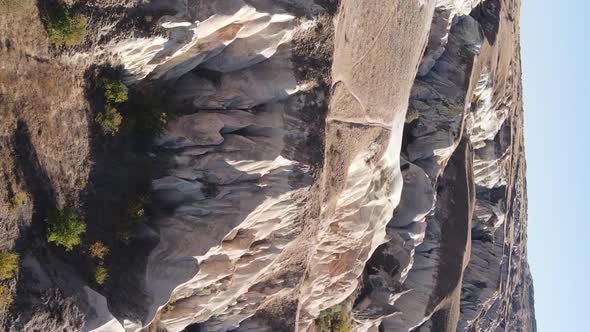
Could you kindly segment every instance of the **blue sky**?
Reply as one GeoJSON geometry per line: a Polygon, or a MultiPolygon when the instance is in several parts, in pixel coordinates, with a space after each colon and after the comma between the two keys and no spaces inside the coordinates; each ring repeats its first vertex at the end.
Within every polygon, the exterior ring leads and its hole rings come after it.
{"type": "Polygon", "coordinates": [[[589,161],[590,111],[588,106],[590,102],[590,67],[588,63],[590,59],[590,0],[522,0],[521,34],[525,113],[525,137],[528,165],[529,227],[529,256],[534,280],[537,324],[540,332],[590,332],[587,321],[590,317],[587,302],[590,297],[590,223],[589,216],[590,200],[589,161]]]}

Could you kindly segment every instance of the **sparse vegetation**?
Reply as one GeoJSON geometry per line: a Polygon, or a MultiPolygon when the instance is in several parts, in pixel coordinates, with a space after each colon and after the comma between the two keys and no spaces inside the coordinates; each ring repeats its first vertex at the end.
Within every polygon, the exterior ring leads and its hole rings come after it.
{"type": "Polygon", "coordinates": [[[166,125],[168,121],[168,117],[167,113],[161,112],[160,108],[148,108],[146,112],[139,117],[138,116],[137,125],[138,133],[144,137],[148,138],[152,138],[157,137],[163,134],[166,125]]]}
{"type": "Polygon", "coordinates": [[[95,241],[89,248],[89,255],[93,258],[98,259],[98,265],[94,268],[93,273],[94,282],[99,285],[103,285],[105,283],[109,276],[107,268],[104,265],[104,259],[108,254],[110,250],[103,242],[99,241],[95,241]]]}
{"type": "Polygon", "coordinates": [[[103,285],[106,281],[108,278],[108,272],[106,268],[102,265],[100,265],[95,268],[94,275],[95,282],[100,285],[103,285]]]}
{"type": "Polygon", "coordinates": [[[5,280],[14,277],[15,273],[18,268],[18,254],[3,249],[0,253],[0,280],[5,280]]]}
{"type": "Polygon", "coordinates": [[[72,250],[74,246],[81,244],[81,236],[86,230],[86,224],[81,220],[78,217],[72,209],[66,207],[65,209],[51,211],[46,220],[48,226],[47,231],[47,237],[48,241],[60,246],[63,246],[68,251],[72,250]]]}
{"type": "Polygon", "coordinates": [[[83,15],[73,12],[73,10],[65,5],[60,4],[50,9],[46,18],[47,24],[47,29],[50,41],[54,44],[70,46],[79,44],[83,41],[87,34],[86,27],[87,20],[83,15]]]}
{"type": "Polygon", "coordinates": [[[173,310],[174,310],[175,305],[177,300],[177,296],[176,294],[172,294],[169,300],[164,309],[165,312],[169,312],[173,310]]]}
{"type": "Polygon", "coordinates": [[[147,222],[150,214],[148,209],[151,199],[149,194],[143,193],[136,196],[129,200],[126,212],[126,217],[118,226],[119,229],[116,235],[117,240],[128,245],[131,240],[130,231],[136,226],[143,224],[147,222]]]}
{"type": "Polygon", "coordinates": [[[96,120],[106,134],[114,135],[119,132],[119,130],[123,122],[123,117],[117,108],[118,105],[127,101],[128,99],[128,90],[121,80],[107,79],[103,79],[101,82],[105,100],[105,109],[96,116],[96,120]]]}
{"type": "Polygon", "coordinates": [[[101,72],[97,72],[95,78],[102,93],[105,102],[104,107],[97,115],[95,119],[102,128],[105,134],[114,135],[119,134],[135,136],[139,148],[142,149],[152,144],[154,138],[159,136],[164,132],[168,119],[168,114],[164,112],[161,104],[159,98],[155,96],[153,92],[139,89],[134,89],[130,90],[121,80],[115,77],[120,77],[120,72],[117,68],[105,67],[101,72]]]}
{"type": "Polygon", "coordinates": [[[103,260],[108,254],[110,250],[109,249],[105,244],[100,241],[96,241],[90,246],[89,253],[91,257],[96,258],[100,260],[103,260]]]}
{"type": "Polygon", "coordinates": [[[13,212],[20,208],[24,203],[26,199],[26,194],[22,192],[17,192],[9,198],[9,209],[12,213],[13,212]]]}
{"type": "Polygon", "coordinates": [[[133,129],[139,141],[150,144],[153,140],[155,138],[163,134],[168,120],[168,114],[162,111],[162,107],[159,101],[155,98],[149,95],[141,93],[137,93],[130,101],[131,109],[136,110],[133,115],[131,120],[133,129]]]}
{"type": "Polygon", "coordinates": [[[315,321],[316,332],[352,332],[352,320],[350,314],[342,309],[341,307],[337,306],[322,311],[319,316],[315,321]]]}

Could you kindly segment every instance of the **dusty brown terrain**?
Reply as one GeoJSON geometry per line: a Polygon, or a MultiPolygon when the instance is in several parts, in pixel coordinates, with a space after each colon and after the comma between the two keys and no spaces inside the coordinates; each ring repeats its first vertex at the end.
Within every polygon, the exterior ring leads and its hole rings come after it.
{"type": "MultiPolygon", "coordinates": [[[[86,185],[90,167],[88,126],[90,116],[84,94],[82,70],[66,66],[50,60],[48,41],[38,16],[38,10],[32,1],[24,1],[20,7],[0,10],[0,32],[3,38],[1,45],[2,58],[0,76],[0,107],[2,142],[2,170],[3,176],[0,193],[5,203],[11,195],[21,192],[27,193],[27,202],[20,211],[9,212],[3,203],[2,221],[18,218],[26,222],[25,213],[35,206],[79,204],[81,191],[86,185]]],[[[20,236],[20,232],[12,232],[4,246],[10,246],[20,236]]]]}
{"type": "MultiPolygon", "coordinates": [[[[0,175],[0,226],[3,232],[0,248],[16,250],[24,257],[39,248],[39,239],[44,236],[43,218],[50,208],[67,205],[79,206],[82,199],[82,190],[86,187],[91,165],[89,160],[90,146],[88,130],[91,117],[85,97],[83,70],[66,66],[51,60],[48,41],[35,2],[24,0],[19,6],[0,8],[0,175]],[[9,208],[8,201],[17,194],[26,196],[24,204],[16,209],[9,208]]],[[[44,298],[46,302],[65,308],[69,306],[58,290],[48,289],[40,293],[23,285],[28,284],[30,277],[22,268],[17,278],[18,282],[12,281],[12,290],[15,301],[11,309],[11,315],[21,315],[24,319],[35,310],[30,306],[44,305],[29,299],[44,298]]],[[[76,326],[79,322],[74,312],[67,310],[52,314],[41,310],[38,317],[45,320],[46,326],[76,326]]],[[[26,328],[15,326],[16,330],[26,328]]]]}
{"type": "MultiPolygon", "coordinates": [[[[100,69],[68,65],[59,60],[60,53],[71,50],[56,48],[50,45],[37,4],[31,0],[23,0],[19,5],[0,8],[0,226],[3,232],[0,238],[0,249],[9,249],[19,252],[21,258],[33,257],[42,262],[50,257],[41,254],[47,251],[73,266],[80,279],[92,282],[93,262],[85,256],[90,244],[99,239],[112,250],[106,261],[110,276],[102,291],[113,296],[121,306],[126,306],[129,300],[140,300],[136,297],[127,297],[121,288],[133,292],[139,285],[130,270],[137,264],[141,270],[143,253],[150,251],[142,241],[121,242],[115,237],[124,219],[128,202],[140,192],[145,192],[151,168],[147,155],[138,149],[133,139],[106,137],[93,119],[105,105],[96,83],[100,69]],[[61,249],[46,244],[44,219],[49,210],[66,206],[74,208],[88,226],[80,248],[67,253],[61,249]],[[10,206],[11,199],[17,195],[26,197],[23,204],[15,209],[10,206]]],[[[31,299],[47,298],[63,307],[68,295],[55,288],[39,293],[31,285],[31,272],[25,266],[14,280],[7,282],[15,301],[12,307],[1,314],[1,322],[12,321],[20,316],[22,321],[44,319],[43,310],[34,305],[44,306],[41,302],[31,305],[31,299]]],[[[74,326],[81,321],[67,323],[69,311],[64,309],[62,313],[47,314],[56,322],[54,326],[74,326]]],[[[26,327],[7,323],[6,327],[18,330],[26,327]]]]}
{"type": "MultiPolygon", "coordinates": [[[[88,160],[89,150],[89,108],[85,98],[83,70],[67,66],[51,60],[46,33],[39,19],[39,13],[33,1],[23,1],[21,6],[0,11],[0,31],[2,38],[0,45],[2,57],[0,76],[0,92],[2,100],[0,109],[2,120],[0,124],[3,141],[6,145],[2,151],[3,155],[15,160],[13,164],[30,160],[32,167],[40,167],[38,174],[15,174],[16,170],[24,171],[25,167],[3,167],[2,171],[8,173],[5,177],[14,191],[21,189],[34,196],[34,190],[48,190],[49,185],[54,193],[55,202],[59,204],[76,204],[80,202],[79,191],[85,187],[90,167],[88,160]],[[39,181],[39,188],[27,187],[27,181],[31,182],[35,176],[44,176],[46,181],[39,181]]],[[[2,162],[9,163],[5,158],[2,162]]]]}

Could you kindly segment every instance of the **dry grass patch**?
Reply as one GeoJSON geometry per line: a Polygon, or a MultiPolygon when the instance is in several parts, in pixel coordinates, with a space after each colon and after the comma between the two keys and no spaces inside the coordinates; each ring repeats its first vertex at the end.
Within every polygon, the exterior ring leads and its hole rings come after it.
{"type": "Polygon", "coordinates": [[[3,249],[0,253],[0,280],[4,280],[12,278],[15,274],[18,268],[18,258],[19,258],[18,254],[3,249]]]}

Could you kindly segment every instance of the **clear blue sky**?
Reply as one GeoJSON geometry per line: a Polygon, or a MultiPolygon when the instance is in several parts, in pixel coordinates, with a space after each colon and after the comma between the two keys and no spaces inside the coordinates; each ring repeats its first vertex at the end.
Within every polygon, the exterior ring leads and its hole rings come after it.
{"type": "Polygon", "coordinates": [[[522,0],[521,33],[525,113],[525,137],[528,165],[529,229],[529,256],[534,280],[537,324],[540,332],[589,332],[590,307],[588,303],[590,296],[590,199],[589,163],[590,111],[588,106],[590,98],[590,46],[590,0],[522,0]]]}

